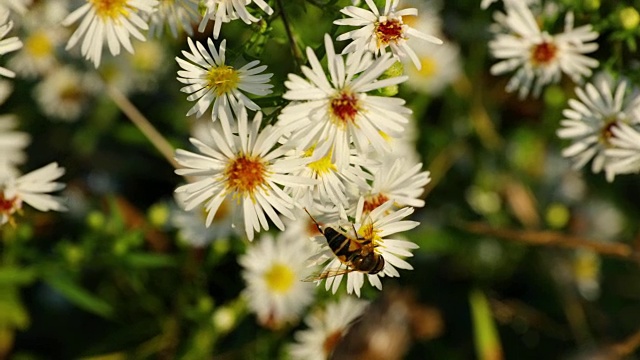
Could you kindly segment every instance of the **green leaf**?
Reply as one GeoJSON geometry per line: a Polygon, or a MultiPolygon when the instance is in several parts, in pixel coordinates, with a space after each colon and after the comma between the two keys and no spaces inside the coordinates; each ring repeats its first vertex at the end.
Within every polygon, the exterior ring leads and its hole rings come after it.
{"type": "Polygon", "coordinates": [[[17,288],[13,286],[0,286],[0,328],[4,327],[13,328],[24,329],[28,327],[30,321],[28,312],[21,302],[17,288]]]}
{"type": "Polygon", "coordinates": [[[25,285],[30,283],[34,281],[37,275],[35,269],[31,268],[5,267],[0,268],[0,286],[13,285],[25,285]]]}
{"type": "Polygon", "coordinates": [[[489,303],[485,295],[480,290],[473,290],[469,296],[469,300],[471,308],[475,342],[477,357],[480,360],[500,360],[504,358],[499,337],[497,331],[489,303]]]}
{"type": "Polygon", "coordinates": [[[126,262],[134,267],[143,268],[155,268],[174,267],[178,264],[175,259],[169,255],[161,254],[147,253],[140,252],[136,253],[130,253],[123,256],[126,262]]]}
{"type": "Polygon", "coordinates": [[[114,310],[110,304],[83,288],[62,272],[53,272],[44,275],[44,281],[68,300],[80,308],[103,317],[106,318],[113,316],[114,310]]]}

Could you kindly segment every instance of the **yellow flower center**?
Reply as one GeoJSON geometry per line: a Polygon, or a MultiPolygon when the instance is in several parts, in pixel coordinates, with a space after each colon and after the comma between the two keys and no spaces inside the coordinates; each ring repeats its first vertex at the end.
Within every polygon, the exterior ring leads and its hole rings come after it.
{"type": "Polygon", "coordinates": [[[403,38],[403,24],[401,20],[397,19],[388,19],[376,23],[375,28],[375,33],[378,39],[378,47],[382,47],[387,45],[392,42],[397,42],[398,40],[403,38]]]}
{"type": "Polygon", "coordinates": [[[330,103],[330,112],[331,118],[336,125],[343,129],[346,128],[348,122],[355,123],[355,119],[360,109],[359,100],[356,94],[344,90],[333,98],[330,103]]]}
{"type": "Polygon", "coordinates": [[[289,291],[294,283],[295,279],[295,274],[290,267],[284,264],[280,263],[274,263],[268,271],[264,273],[264,278],[267,285],[270,290],[277,293],[285,293],[289,291]]]}
{"type": "Polygon", "coordinates": [[[310,163],[307,166],[318,176],[326,174],[332,171],[337,171],[336,165],[331,162],[331,158],[332,154],[330,151],[326,156],[320,159],[310,163]]]}
{"type": "Polygon", "coordinates": [[[426,56],[420,59],[421,66],[422,64],[421,69],[419,72],[420,75],[426,78],[430,78],[431,77],[437,72],[438,68],[437,64],[433,58],[431,57],[426,56]]]}
{"type": "Polygon", "coordinates": [[[88,0],[93,6],[95,8],[96,14],[104,20],[107,19],[113,19],[117,18],[121,15],[128,16],[128,12],[127,7],[128,0],[88,0]]]}
{"type": "Polygon", "coordinates": [[[239,76],[237,71],[232,67],[226,65],[222,65],[217,67],[212,67],[207,73],[206,78],[208,82],[208,88],[213,88],[217,96],[227,93],[234,89],[236,89],[239,82],[239,76]]]}
{"type": "Polygon", "coordinates": [[[259,157],[254,157],[241,154],[235,159],[229,163],[224,173],[225,178],[227,182],[227,190],[235,192],[234,196],[238,196],[249,195],[255,201],[254,193],[258,188],[262,187],[266,189],[267,185],[266,182],[267,170],[266,166],[259,157]]]}
{"type": "Polygon", "coordinates": [[[358,230],[358,234],[362,239],[369,240],[375,245],[377,241],[381,240],[380,236],[378,235],[379,231],[379,230],[374,228],[373,223],[369,217],[369,221],[365,222],[358,230]]]}
{"type": "Polygon", "coordinates": [[[48,37],[44,31],[36,31],[28,37],[25,41],[25,48],[32,56],[37,57],[44,57],[51,54],[53,49],[53,45],[48,37]]]}

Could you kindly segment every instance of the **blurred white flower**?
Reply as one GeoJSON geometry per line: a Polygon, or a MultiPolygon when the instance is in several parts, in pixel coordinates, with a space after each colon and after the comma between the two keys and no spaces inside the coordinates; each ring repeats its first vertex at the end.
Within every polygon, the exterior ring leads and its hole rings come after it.
{"type": "Polygon", "coordinates": [[[66,7],[68,1],[54,1],[38,2],[32,6],[29,10],[28,16],[21,17],[20,30],[21,28],[21,36],[24,46],[9,60],[8,64],[15,72],[24,77],[28,78],[46,74],[59,64],[56,58],[56,53],[62,45],[68,36],[68,31],[59,24],[68,13],[66,7]]]}
{"type": "MultiPolygon", "coordinates": [[[[623,124],[629,124],[638,123],[638,112],[640,104],[640,97],[636,89],[628,89],[628,83],[623,80],[616,83],[611,77],[604,74],[599,74],[592,83],[586,84],[584,88],[576,87],[577,99],[569,99],[569,108],[563,111],[564,119],[560,122],[561,128],[557,130],[557,134],[560,138],[572,140],[572,144],[563,150],[562,155],[573,159],[575,169],[579,169],[592,159],[592,172],[597,173],[601,171],[608,165],[607,156],[605,150],[613,146],[612,139],[615,135],[613,129],[623,124]]],[[[608,174],[610,181],[615,173],[611,169],[608,174]]]]}
{"type": "Polygon", "coordinates": [[[639,130],[640,113],[634,117],[636,121],[634,126],[624,123],[618,123],[610,128],[612,135],[609,139],[610,146],[604,150],[607,161],[605,168],[606,175],[608,180],[612,181],[617,174],[627,174],[640,172],[640,128],[639,130]]]}
{"type": "Polygon", "coordinates": [[[46,212],[50,210],[59,211],[67,210],[61,198],[50,195],[49,193],[63,189],[66,185],[55,181],[64,174],[64,168],[59,167],[57,163],[52,163],[43,167],[26,174],[18,177],[7,174],[0,174],[0,226],[12,221],[14,213],[22,209],[24,203],[29,205],[40,211],[46,212]]]}
{"type": "Polygon", "coordinates": [[[335,347],[342,337],[348,332],[351,325],[356,319],[362,315],[369,303],[366,301],[347,296],[340,299],[340,300],[328,303],[324,309],[317,309],[310,314],[304,319],[308,329],[297,331],[294,335],[296,342],[290,345],[288,349],[289,354],[293,360],[326,360],[331,358],[331,355],[335,347]]]}
{"type": "Polygon", "coordinates": [[[272,235],[267,233],[250,245],[246,253],[238,258],[238,262],[243,267],[242,276],[246,282],[246,287],[243,293],[248,302],[250,309],[257,314],[258,320],[262,325],[271,328],[279,328],[286,323],[296,322],[302,312],[314,299],[315,287],[310,283],[301,281],[311,270],[307,267],[306,260],[312,253],[312,244],[302,239],[298,241],[291,241],[281,235],[274,239],[272,235]]]}
{"type": "Polygon", "coordinates": [[[24,132],[14,130],[18,122],[16,117],[12,115],[0,115],[0,177],[11,176],[9,177],[20,175],[17,166],[23,163],[27,159],[24,150],[30,142],[30,136],[24,132]]]}
{"type": "Polygon", "coordinates": [[[200,17],[198,10],[199,0],[173,0],[171,1],[161,1],[156,11],[148,14],[149,32],[151,35],[159,38],[163,35],[167,27],[174,38],[178,37],[180,31],[185,31],[189,36],[193,35],[193,26],[200,17]]]}
{"type": "Polygon", "coordinates": [[[97,88],[95,83],[99,83],[98,79],[92,76],[79,71],[70,66],[66,65],[58,68],[45,77],[33,90],[35,99],[40,108],[43,113],[52,118],[69,122],[76,121],[80,116],[87,106],[97,88]]]}
{"type": "Polygon", "coordinates": [[[564,31],[558,34],[551,35],[540,27],[533,14],[526,3],[515,1],[505,2],[506,14],[498,13],[495,17],[505,29],[493,35],[494,39],[489,42],[489,47],[492,54],[499,61],[490,68],[492,75],[499,75],[516,71],[506,86],[506,91],[511,92],[517,90],[521,99],[532,93],[535,97],[539,96],[544,86],[559,81],[563,73],[570,77],[574,82],[578,82],[584,77],[590,76],[593,68],[598,67],[598,61],[585,55],[596,50],[599,46],[595,41],[599,35],[590,24],[573,29],[574,16],[572,12],[566,13],[564,31]]]}
{"type": "Polygon", "coordinates": [[[206,10],[199,25],[198,31],[203,32],[210,20],[214,20],[213,35],[214,39],[218,38],[222,24],[230,22],[231,20],[240,19],[247,24],[258,22],[260,19],[255,17],[247,10],[246,6],[252,3],[254,3],[263,11],[268,15],[273,15],[273,9],[263,0],[246,0],[242,1],[232,0],[205,0],[204,5],[206,10]]]}
{"type": "MultiPolygon", "coordinates": [[[[10,13],[8,9],[4,8],[5,9],[0,8],[0,40],[0,56],[8,53],[13,52],[21,48],[23,44],[19,38],[15,37],[5,38],[5,37],[13,27],[13,21],[9,20],[10,13]]],[[[11,78],[16,77],[14,72],[3,67],[0,67],[0,76],[10,77],[11,78]]]]}
{"type": "Polygon", "coordinates": [[[93,62],[95,67],[99,67],[102,55],[103,46],[106,42],[110,52],[114,56],[119,54],[122,46],[130,53],[134,52],[130,36],[142,41],[146,40],[141,30],[148,30],[148,23],[142,18],[156,10],[159,0],[87,0],[85,4],[74,11],[63,20],[62,25],[69,26],[81,19],[80,24],[68,41],[66,49],[70,50],[83,38],[80,50],[82,55],[87,59],[93,62]]]}
{"type": "Polygon", "coordinates": [[[228,238],[233,232],[232,222],[231,199],[225,199],[216,213],[212,222],[212,226],[206,227],[206,221],[207,213],[204,207],[197,207],[191,210],[187,211],[182,208],[186,194],[182,193],[174,193],[176,197],[176,202],[177,206],[173,208],[171,215],[171,224],[178,230],[177,234],[179,239],[193,247],[200,248],[206,246],[215,240],[228,238]]]}

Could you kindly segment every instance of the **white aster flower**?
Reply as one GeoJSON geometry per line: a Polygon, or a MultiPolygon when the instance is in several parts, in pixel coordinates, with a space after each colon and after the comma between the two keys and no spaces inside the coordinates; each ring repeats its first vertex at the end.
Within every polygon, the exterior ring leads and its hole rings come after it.
{"type": "Polygon", "coordinates": [[[411,265],[400,257],[412,257],[411,251],[419,246],[410,241],[387,238],[390,235],[415,228],[420,223],[402,219],[413,213],[414,209],[408,206],[397,211],[392,211],[393,201],[388,201],[368,213],[364,213],[364,198],[361,198],[358,204],[354,223],[347,223],[346,214],[341,214],[344,225],[339,228],[352,239],[369,242],[373,245],[373,249],[384,259],[382,271],[372,274],[358,271],[348,259],[339,259],[328,245],[326,237],[316,237],[315,242],[322,246],[322,251],[310,259],[316,264],[327,262],[319,276],[311,278],[320,281],[326,277],[325,289],[335,293],[339,287],[343,277],[347,275],[347,293],[354,293],[360,297],[360,290],[364,284],[365,275],[371,285],[382,290],[380,278],[385,276],[396,277],[400,276],[397,268],[409,270],[414,269],[411,265]]]}
{"type": "MultiPolygon", "coordinates": [[[[21,48],[23,44],[19,38],[17,37],[4,38],[11,30],[13,26],[13,21],[9,20],[10,13],[8,9],[4,8],[5,9],[0,8],[0,40],[0,56],[17,50],[21,48]]],[[[0,76],[10,77],[11,78],[16,77],[14,72],[3,67],[0,67],[0,76]]]]}
{"type": "Polygon", "coordinates": [[[335,347],[348,331],[352,323],[363,314],[369,302],[349,297],[344,297],[338,301],[328,303],[324,309],[317,309],[305,318],[308,329],[297,331],[294,335],[296,342],[288,347],[289,354],[293,360],[326,360],[331,358],[331,355],[335,347]]]}
{"type": "MultiPolygon", "coordinates": [[[[627,174],[640,172],[640,132],[638,128],[639,123],[634,123],[635,127],[625,123],[618,123],[610,128],[612,135],[609,139],[610,147],[604,150],[607,161],[605,168],[606,175],[608,180],[612,181],[617,174],[627,174]]],[[[640,120],[640,116],[636,115],[635,119],[640,120]]]]}
{"type": "Polygon", "coordinates": [[[605,150],[612,146],[611,138],[615,137],[612,129],[626,123],[631,124],[640,122],[637,112],[640,106],[640,97],[636,89],[628,89],[627,81],[620,81],[616,84],[610,76],[603,75],[596,77],[594,83],[589,83],[583,88],[576,88],[577,99],[569,99],[569,108],[563,111],[564,119],[560,122],[561,128],[557,130],[557,134],[560,138],[572,140],[572,144],[562,151],[562,155],[573,159],[575,169],[580,169],[593,158],[591,169],[595,173],[601,172],[607,163],[607,158],[605,150]]]}
{"type": "Polygon", "coordinates": [[[96,92],[96,88],[95,84],[98,79],[86,74],[80,72],[69,66],[62,66],[49,74],[33,89],[36,102],[40,107],[43,113],[52,118],[64,121],[71,122],[77,120],[88,105],[92,95],[96,92]]]}
{"type": "Polygon", "coordinates": [[[5,176],[17,176],[19,173],[17,166],[23,163],[27,159],[24,150],[30,141],[30,136],[26,133],[14,130],[18,123],[16,117],[11,115],[0,115],[0,177],[5,176]]]}
{"type": "MultiPolygon", "coordinates": [[[[431,180],[429,171],[422,171],[422,163],[414,163],[409,161],[405,158],[389,158],[377,167],[371,170],[374,176],[373,181],[363,189],[362,187],[357,195],[364,198],[363,213],[366,214],[390,200],[394,203],[392,208],[401,208],[406,206],[415,207],[423,207],[426,203],[419,197],[424,193],[424,188],[431,180]]],[[[350,213],[355,214],[356,207],[350,213]]]]}
{"type": "Polygon", "coordinates": [[[497,33],[489,43],[489,47],[493,56],[500,60],[489,69],[493,75],[509,73],[515,70],[515,74],[511,78],[506,87],[507,92],[517,91],[521,99],[532,93],[535,97],[539,96],[543,87],[551,83],[558,83],[563,72],[575,82],[579,82],[584,77],[590,76],[593,68],[597,67],[600,62],[583,54],[595,51],[599,45],[593,41],[600,35],[589,24],[573,29],[573,12],[566,13],[564,32],[553,35],[541,29],[528,6],[523,2],[510,1],[505,3],[506,15],[500,13],[501,25],[506,27],[505,33],[497,33]]]}
{"type": "Polygon", "coordinates": [[[328,80],[322,67],[314,52],[307,47],[307,54],[311,67],[302,66],[302,72],[308,79],[290,73],[285,84],[287,90],[282,97],[293,101],[282,110],[277,123],[285,133],[291,133],[290,140],[300,150],[305,150],[315,146],[312,160],[317,160],[331,154],[331,162],[335,164],[339,171],[345,168],[349,162],[352,141],[359,152],[364,153],[371,146],[376,152],[383,153],[390,150],[383,136],[400,137],[408,120],[406,116],[412,112],[404,106],[405,100],[398,98],[369,95],[370,91],[398,84],[406,80],[406,76],[393,77],[382,80],[375,80],[396,61],[387,53],[372,62],[367,53],[349,54],[353,60],[345,62],[343,56],[335,53],[333,44],[329,35],[325,35],[325,44],[330,79],[328,80]]]}
{"type": "Polygon", "coordinates": [[[361,28],[343,34],[337,37],[338,41],[352,39],[351,43],[344,49],[342,53],[370,51],[378,56],[386,52],[388,46],[396,58],[410,58],[419,70],[421,65],[419,60],[413,49],[408,45],[407,40],[412,37],[418,38],[434,44],[442,44],[442,40],[436,37],[416,30],[403,22],[403,16],[417,16],[419,11],[415,8],[407,8],[396,10],[399,0],[386,0],[384,10],[382,14],[372,0],[365,0],[370,11],[354,6],[347,6],[340,11],[350,18],[334,20],[334,24],[338,25],[357,26],[361,28]]]}
{"type": "Polygon", "coordinates": [[[198,31],[203,33],[210,19],[214,21],[213,33],[214,39],[218,38],[222,24],[230,22],[231,20],[240,19],[247,24],[258,22],[260,19],[251,15],[246,8],[246,6],[253,2],[268,15],[273,15],[273,9],[263,0],[246,0],[242,1],[234,0],[205,0],[206,11],[199,25],[198,31]]]}
{"type": "Polygon", "coordinates": [[[232,197],[232,206],[243,213],[244,227],[248,238],[252,241],[255,231],[270,229],[267,216],[280,230],[284,230],[284,225],[278,213],[290,218],[295,218],[293,199],[282,190],[281,186],[295,187],[314,185],[312,181],[289,174],[306,164],[307,160],[298,158],[283,158],[285,150],[281,147],[274,149],[281,134],[270,125],[261,130],[262,113],[258,112],[249,128],[246,113],[243,109],[238,120],[238,134],[229,141],[212,127],[211,132],[214,142],[207,144],[194,138],[189,139],[201,154],[178,149],[176,153],[176,161],[185,168],[176,170],[178,175],[201,177],[196,182],[178,187],[175,192],[184,192],[188,195],[185,201],[185,210],[191,210],[203,203],[207,212],[206,225],[210,225],[220,205],[228,197],[232,197]]]}
{"type": "Polygon", "coordinates": [[[25,77],[33,77],[45,74],[51,71],[58,63],[55,53],[57,46],[61,44],[64,40],[64,32],[59,28],[41,28],[32,30],[24,39],[24,46],[12,57],[8,63],[17,73],[25,77]]]}
{"type": "Polygon", "coordinates": [[[158,4],[158,0],[86,0],[87,2],[67,16],[62,22],[63,26],[69,26],[82,18],[80,24],[67,43],[66,50],[72,49],[83,37],[81,48],[81,54],[87,59],[93,62],[95,67],[99,67],[102,55],[102,49],[105,42],[113,56],[120,54],[121,46],[131,53],[135,52],[130,39],[131,36],[144,42],[145,36],[139,31],[148,29],[148,24],[142,18],[154,11],[158,4]]]}
{"type": "Polygon", "coordinates": [[[243,293],[244,297],[248,300],[249,308],[257,314],[258,320],[263,326],[277,329],[287,323],[296,322],[302,312],[314,299],[315,287],[311,283],[300,281],[306,276],[310,269],[306,265],[306,258],[312,254],[312,244],[306,241],[291,241],[281,235],[274,240],[273,236],[267,233],[250,245],[246,253],[238,258],[238,262],[243,268],[242,275],[247,285],[243,293]]]}
{"type": "Polygon", "coordinates": [[[156,11],[149,14],[149,32],[152,36],[161,37],[168,26],[169,31],[174,38],[178,37],[180,31],[185,31],[189,36],[193,35],[193,25],[200,17],[198,10],[199,0],[172,0],[168,1],[161,1],[156,11]]]}
{"type": "Polygon", "coordinates": [[[64,168],[58,167],[57,163],[52,163],[48,165],[21,176],[17,177],[6,174],[1,174],[0,179],[0,225],[4,224],[11,221],[14,213],[22,209],[24,203],[29,205],[40,211],[46,212],[50,210],[59,211],[65,211],[66,207],[62,203],[62,199],[51,195],[49,193],[63,189],[66,185],[54,181],[64,174],[64,168]]]}
{"type": "Polygon", "coordinates": [[[178,71],[178,81],[187,85],[180,90],[189,94],[187,100],[192,101],[197,100],[196,104],[188,111],[187,116],[194,114],[200,118],[213,102],[212,111],[212,121],[220,118],[225,135],[229,137],[232,132],[232,124],[230,123],[234,116],[238,116],[246,108],[257,112],[261,108],[246,96],[245,92],[255,95],[262,96],[270,94],[273,86],[268,83],[273,74],[269,73],[262,73],[267,69],[267,65],[260,65],[257,59],[237,69],[225,63],[226,40],[222,41],[218,51],[209,37],[207,44],[208,50],[200,43],[194,43],[191,38],[187,38],[190,52],[181,51],[186,60],[176,57],[176,60],[182,69],[178,71]]]}

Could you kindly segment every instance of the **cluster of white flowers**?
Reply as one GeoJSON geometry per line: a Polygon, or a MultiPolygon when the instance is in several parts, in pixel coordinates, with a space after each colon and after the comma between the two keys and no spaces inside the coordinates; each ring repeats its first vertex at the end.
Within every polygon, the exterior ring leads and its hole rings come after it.
{"type": "Polygon", "coordinates": [[[592,75],[592,69],[599,65],[598,61],[585,55],[594,51],[599,47],[594,41],[599,36],[590,24],[574,28],[574,17],[572,12],[566,12],[564,31],[557,34],[551,34],[544,29],[536,19],[529,4],[525,1],[505,0],[504,5],[506,13],[498,12],[494,15],[496,22],[494,38],[489,42],[489,48],[493,56],[501,61],[491,66],[491,74],[498,75],[516,71],[508,83],[506,88],[507,92],[517,91],[521,99],[532,93],[537,97],[546,85],[559,82],[563,73],[575,82],[579,82],[582,78],[592,75]]]}
{"type": "MultiPolygon", "coordinates": [[[[578,85],[575,89],[576,98],[569,100],[567,109],[562,112],[564,117],[556,134],[561,138],[570,140],[571,144],[563,150],[562,155],[571,159],[576,170],[591,162],[592,173],[604,172],[608,181],[613,181],[616,174],[640,173],[640,99],[638,90],[622,78],[615,79],[605,70],[600,71],[588,82],[583,85],[583,80],[590,77],[594,69],[599,68],[600,62],[584,54],[593,53],[598,47],[596,41],[599,35],[590,24],[574,28],[574,16],[570,10],[565,15],[565,24],[563,33],[551,35],[543,28],[545,12],[539,10],[544,7],[539,0],[529,1],[504,0],[505,13],[498,11],[494,14],[495,23],[492,28],[495,38],[488,43],[493,56],[501,60],[490,68],[495,75],[516,71],[505,89],[510,92],[517,90],[521,99],[529,95],[539,96],[545,86],[560,81],[562,74],[569,76],[578,85]],[[540,13],[536,19],[533,8],[540,13]]],[[[482,8],[488,7],[493,1],[482,1],[482,8]]]]}
{"type": "MultiPolygon", "coordinates": [[[[175,159],[182,167],[175,171],[189,182],[177,188],[179,202],[185,211],[204,215],[204,223],[209,226],[216,221],[221,204],[225,204],[224,218],[229,220],[234,228],[242,228],[249,240],[272,225],[287,232],[286,240],[276,239],[277,244],[286,241],[299,254],[288,256],[289,261],[302,253],[295,242],[314,244],[305,230],[291,234],[285,223],[302,221],[307,229],[311,223],[304,210],[321,219],[332,220],[321,228],[337,228],[353,241],[371,243],[373,251],[385,261],[381,272],[366,274],[371,285],[381,289],[380,276],[399,276],[397,268],[412,269],[404,259],[418,246],[409,241],[388,237],[417,226],[418,222],[402,220],[413,212],[413,207],[424,206],[424,201],[419,198],[430,179],[429,174],[416,159],[415,148],[404,131],[412,126],[411,112],[400,97],[376,95],[407,80],[407,76],[385,75],[399,59],[408,58],[420,69],[420,62],[406,40],[411,36],[433,43],[442,43],[436,37],[419,32],[403,22],[403,16],[418,15],[415,8],[397,9],[398,1],[388,0],[382,13],[371,1],[367,1],[368,10],[350,6],[342,11],[351,18],[337,20],[335,24],[361,27],[339,36],[337,40],[353,39],[341,55],[335,52],[333,39],[327,34],[324,38],[326,69],[312,48],[305,49],[309,64],[300,68],[303,75],[289,74],[282,97],[290,102],[276,114],[272,111],[264,113],[253,97],[272,94],[271,74],[256,60],[239,67],[230,66],[226,58],[227,40],[223,39],[217,46],[211,38],[204,44],[187,39],[188,50],[175,60],[179,63],[178,80],[185,85],[182,89],[195,104],[187,113],[199,118],[211,111],[206,132],[194,136],[190,141],[197,151],[177,150],[175,159]]],[[[247,269],[246,277],[251,289],[275,300],[255,309],[261,322],[272,326],[288,320],[286,293],[296,297],[298,290],[275,291],[290,278],[285,274],[294,273],[300,279],[301,270],[292,265],[282,265],[268,277],[265,273],[282,254],[274,252],[274,257],[266,256],[263,248],[274,241],[266,234],[251,248],[242,262],[247,269]],[[260,263],[260,269],[251,270],[250,264],[260,263]],[[261,252],[262,259],[258,262],[253,252],[261,252]]],[[[347,276],[347,292],[359,295],[364,282],[364,273],[348,260],[337,257],[328,247],[326,238],[319,236],[314,257],[307,251],[316,263],[326,263],[324,273],[335,272],[336,276],[328,276],[326,287],[336,292],[343,277],[347,276]]],[[[220,24],[234,18],[249,22],[255,21],[234,3],[232,7],[224,1],[213,1],[203,21],[214,20],[214,38],[218,37],[220,24]]],[[[261,2],[254,2],[268,14],[272,11],[261,2]]],[[[270,245],[270,249],[282,249],[287,247],[270,245]]]]}
{"type": "MultiPolygon", "coordinates": [[[[62,211],[66,209],[61,199],[48,193],[64,189],[64,184],[55,181],[64,174],[64,169],[59,167],[57,163],[52,163],[23,175],[18,167],[26,160],[25,148],[30,143],[30,137],[25,133],[15,130],[18,125],[17,117],[10,115],[1,115],[0,120],[0,226],[10,223],[15,224],[14,215],[22,211],[25,203],[40,211],[47,211],[51,210],[62,211]]],[[[4,38],[13,27],[13,22],[9,20],[10,12],[7,8],[0,7],[0,38],[4,38]]],[[[18,50],[24,45],[16,36],[0,41],[0,55],[18,50]]],[[[0,75],[11,77],[15,76],[14,72],[4,68],[0,68],[0,75]]],[[[11,90],[10,86],[3,90],[1,105],[6,99],[11,90]]]]}

